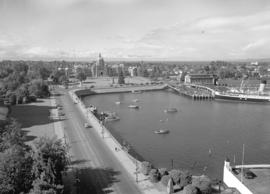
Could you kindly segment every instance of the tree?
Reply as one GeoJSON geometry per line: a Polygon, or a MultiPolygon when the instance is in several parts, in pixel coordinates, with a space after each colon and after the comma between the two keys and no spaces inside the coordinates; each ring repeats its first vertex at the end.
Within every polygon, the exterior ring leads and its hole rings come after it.
{"type": "Polygon", "coordinates": [[[180,187],[182,188],[186,186],[187,185],[191,184],[192,182],[192,177],[191,173],[187,170],[182,170],[180,176],[180,187]]]}
{"type": "Polygon", "coordinates": [[[45,80],[50,76],[51,72],[48,68],[42,67],[39,69],[39,77],[43,80],[45,80]]]}
{"type": "Polygon", "coordinates": [[[202,194],[207,194],[211,193],[211,181],[207,176],[203,175],[201,176],[193,177],[192,181],[192,185],[198,188],[202,194]]]}
{"type": "Polygon", "coordinates": [[[79,71],[76,76],[76,77],[80,82],[84,82],[82,81],[86,80],[86,78],[87,78],[85,73],[83,71],[79,71]]]}
{"type": "Polygon", "coordinates": [[[160,177],[159,171],[156,169],[151,169],[149,173],[149,177],[151,182],[155,183],[159,181],[160,177]]]}
{"type": "Polygon", "coordinates": [[[31,81],[28,89],[29,89],[30,96],[31,95],[33,95],[37,97],[48,97],[50,94],[49,88],[47,83],[44,81],[40,79],[36,79],[32,81],[31,81]]]}
{"type": "Polygon", "coordinates": [[[20,127],[20,125],[17,121],[13,119],[9,119],[5,124],[5,125],[0,127],[0,152],[3,152],[4,150],[16,145],[20,146],[24,148],[26,148],[28,147],[24,144],[25,136],[20,127]]]}
{"type": "Polygon", "coordinates": [[[172,169],[169,173],[169,174],[172,179],[174,184],[180,184],[180,181],[181,171],[177,169],[172,169]]]}
{"type": "Polygon", "coordinates": [[[168,175],[164,175],[163,177],[162,175],[161,182],[164,186],[167,186],[168,185],[168,181],[172,178],[168,175]]]}
{"type": "MultiPolygon", "coordinates": [[[[50,139],[46,137],[43,137],[38,140],[34,142],[34,148],[35,152],[33,152],[33,166],[32,171],[36,180],[40,180],[41,182],[45,183],[50,185],[50,188],[54,188],[58,186],[58,185],[62,185],[62,172],[65,171],[68,163],[67,152],[67,148],[64,144],[63,146],[60,140],[52,139],[50,139]]],[[[41,185],[39,184],[40,183],[35,182],[33,184],[41,185]]],[[[46,189],[48,189],[47,186],[46,189]]]]}
{"type": "Polygon", "coordinates": [[[168,172],[166,168],[160,168],[159,171],[161,177],[165,175],[168,175],[168,172]]]}
{"type": "Polygon", "coordinates": [[[18,145],[13,145],[13,146],[7,149],[2,153],[0,153],[0,189],[1,193],[15,193],[28,192],[31,187],[31,186],[33,179],[31,172],[32,164],[32,160],[30,154],[22,147],[18,145]]]}
{"type": "Polygon", "coordinates": [[[141,167],[140,170],[144,175],[148,175],[152,167],[152,164],[150,162],[144,161],[141,163],[141,167]]]}
{"type": "Polygon", "coordinates": [[[194,186],[190,184],[186,186],[185,186],[183,190],[183,194],[198,194],[199,193],[198,189],[194,186]]]}
{"type": "Polygon", "coordinates": [[[118,76],[118,84],[125,84],[125,80],[123,71],[121,69],[118,76]]]}

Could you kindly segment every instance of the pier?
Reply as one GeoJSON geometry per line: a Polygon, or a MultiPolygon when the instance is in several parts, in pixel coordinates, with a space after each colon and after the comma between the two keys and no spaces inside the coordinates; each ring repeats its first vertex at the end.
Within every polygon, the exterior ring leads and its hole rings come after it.
{"type": "Polygon", "coordinates": [[[184,96],[191,98],[194,100],[214,100],[215,92],[213,89],[209,88],[209,87],[192,84],[185,84],[178,86],[173,85],[169,84],[167,86],[173,90],[184,96]]]}

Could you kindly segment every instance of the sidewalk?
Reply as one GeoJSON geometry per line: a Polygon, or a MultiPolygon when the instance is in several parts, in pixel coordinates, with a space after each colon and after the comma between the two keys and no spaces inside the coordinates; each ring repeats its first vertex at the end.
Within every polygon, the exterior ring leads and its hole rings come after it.
{"type": "Polygon", "coordinates": [[[134,184],[137,184],[141,191],[146,194],[161,194],[165,192],[161,190],[158,190],[155,185],[148,180],[148,177],[137,171],[138,179],[138,183],[136,183],[136,162],[137,164],[137,170],[140,166],[140,162],[128,154],[128,153],[121,149],[121,145],[119,143],[110,133],[99,121],[91,112],[87,110],[85,106],[74,93],[74,90],[69,92],[71,99],[72,97],[73,101],[77,103],[80,109],[90,123],[99,135],[100,137],[105,143],[115,156],[130,175],[132,177],[134,177],[134,184]],[[118,151],[115,150],[116,147],[118,151]]]}

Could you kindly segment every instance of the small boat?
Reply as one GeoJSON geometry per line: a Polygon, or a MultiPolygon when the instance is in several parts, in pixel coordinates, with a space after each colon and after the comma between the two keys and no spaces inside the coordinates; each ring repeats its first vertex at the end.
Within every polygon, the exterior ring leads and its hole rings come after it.
{"type": "Polygon", "coordinates": [[[138,102],[139,100],[138,99],[134,99],[133,102],[138,102]]]}
{"type": "Polygon", "coordinates": [[[140,107],[137,105],[129,105],[128,107],[130,108],[137,109],[140,107]]]}
{"type": "Polygon", "coordinates": [[[161,129],[159,130],[155,130],[155,133],[158,134],[168,134],[170,131],[166,129],[161,129]]]}
{"type": "Polygon", "coordinates": [[[114,112],[106,112],[104,113],[105,117],[105,121],[109,122],[112,121],[116,121],[120,120],[120,117],[114,112]]]}
{"type": "Polygon", "coordinates": [[[132,93],[137,94],[139,94],[143,92],[140,90],[132,90],[132,93]]]}
{"type": "Polygon", "coordinates": [[[178,111],[176,108],[167,108],[169,109],[165,109],[164,112],[167,113],[174,113],[178,111]]]}
{"type": "Polygon", "coordinates": [[[118,105],[122,103],[120,101],[117,101],[114,103],[118,105]]]}

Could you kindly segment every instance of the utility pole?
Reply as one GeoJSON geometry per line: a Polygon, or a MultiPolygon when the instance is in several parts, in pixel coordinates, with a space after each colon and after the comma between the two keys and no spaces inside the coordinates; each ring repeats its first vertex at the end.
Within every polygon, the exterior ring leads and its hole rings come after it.
{"type": "Polygon", "coordinates": [[[242,161],[241,174],[241,182],[243,182],[243,176],[244,172],[243,171],[244,159],[245,145],[246,144],[243,144],[243,148],[242,157],[242,161]]]}
{"type": "Polygon", "coordinates": [[[174,164],[174,160],[172,158],[171,160],[171,168],[173,169],[174,164]]]}

